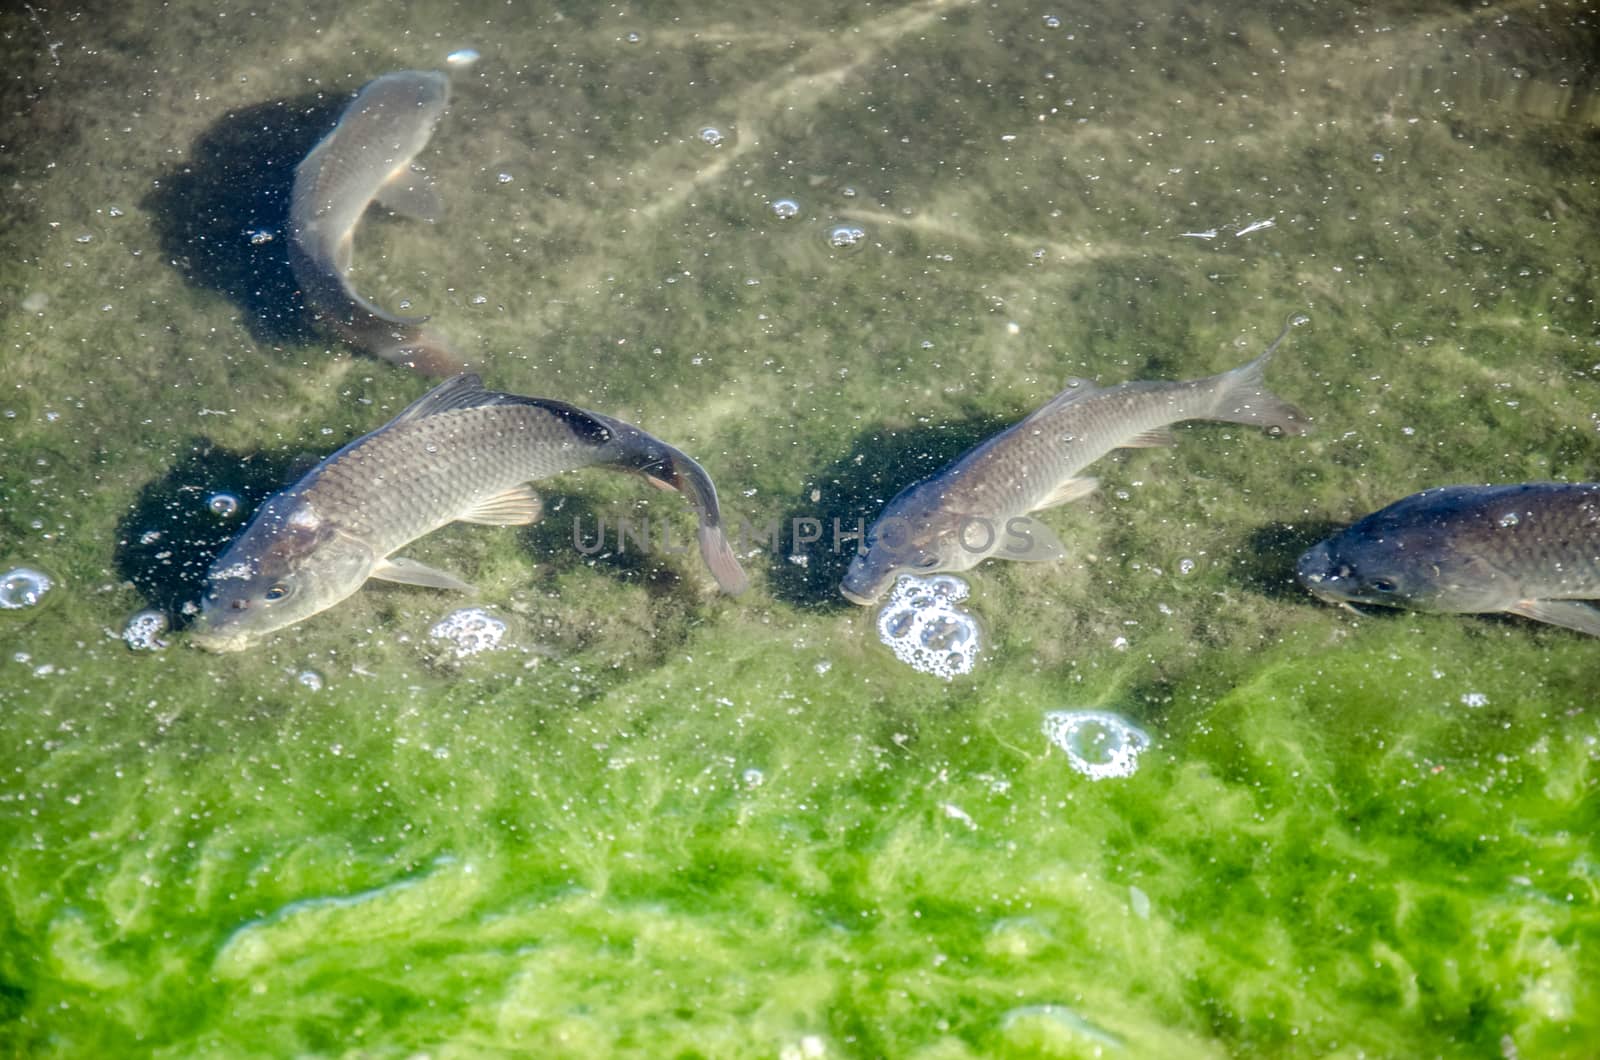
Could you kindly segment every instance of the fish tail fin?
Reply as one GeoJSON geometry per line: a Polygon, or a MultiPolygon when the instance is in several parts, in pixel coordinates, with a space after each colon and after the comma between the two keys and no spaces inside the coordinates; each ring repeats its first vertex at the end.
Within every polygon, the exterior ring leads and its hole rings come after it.
{"type": "Polygon", "coordinates": [[[466,370],[468,365],[440,336],[428,330],[420,330],[392,346],[376,351],[379,356],[393,363],[411,368],[422,374],[435,377],[453,376],[466,370]]]}
{"type": "Polygon", "coordinates": [[[704,561],[722,590],[731,595],[739,595],[748,587],[748,578],[740,565],[723,527],[715,488],[709,476],[699,464],[678,450],[661,442],[662,449],[651,466],[641,470],[651,482],[681,492],[696,510],[699,517],[698,544],[704,561]]]}
{"type": "Polygon", "coordinates": [[[1267,388],[1264,376],[1265,366],[1293,328],[1309,321],[1308,317],[1297,313],[1290,316],[1278,336],[1261,355],[1250,362],[1217,377],[1218,381],[1216,408],[1208,418],[1220,421],[1241,423],[1261,427],[1271,432],[1289,435],[1304,435],[1307,430],[1305,415],[1297,407],[1274,394],[1267,388]]]}

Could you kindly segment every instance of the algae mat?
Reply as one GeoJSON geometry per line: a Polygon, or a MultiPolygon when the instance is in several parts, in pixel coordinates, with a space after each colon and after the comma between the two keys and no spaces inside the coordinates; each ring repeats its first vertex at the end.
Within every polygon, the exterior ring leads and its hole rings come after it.
{"type": "Polygon", "coordinates": [[[192,5],[4,14],[0,179],[0,570],[28,566],[54,579],[37,604],[0,614],[0,1052],[44,1056],[1593,1056],[1600,1047],[1599,644],[1516,620],[1337,611],[1295,588],[1292,558],[1328,529],[1427,485],[1600,475],[1600,333],[1595,300],[1600,201],[1592,4],[986,6],[949,1],[894,5],[192,5]],[[732,601],[658,534],[692,530],[678,499],[593,472],[545,485],[546,519],[528,530],[453,526],[410,551],[479,585],[476,597],[376,587],[240,656],[210,657],[184,644],[183,609],[222,542],[297,468],[385,421],[427,382],[339,347],[307,323],[283,248],[291,171],[360,84],[390,69],[441,67],[459,50],[450,109],[420,160],[447,205],[436,225],[371,215],[356,235],[354,283],[380,304],[425,313],[500,389],[555,397],[637,422],[703,462],[735,518],[763,531],[747,548],[754,589],[732,601]],[[1315,419],[1304,440],[1194,424],[1175,447],[1107,458],[1097,495],[1044,516],[1073,552],[1051,567],[987,564],[966,577],[984,645],[972,672],[947,681],[912,671],[879,642],[875,615],[836,596],[854,527],[902,485],[1039,404],[1068,379],[1186,378],[1242,364],[1294,311],[1310,314],[1270,368],[1271,385],[1315,419]],[[1046,736],[1055,711],[1111,712],[1150,737],[1132,776],[1089,779],[1046,736]],[[170,615],[169,633],[122,639],[128,616],[150,608],[170,615]],[[434,635],[445,615],[470,604],[478,641],[434,635]],[[599,528],[625,519],[658,535],[590,548],[599,528]]]}

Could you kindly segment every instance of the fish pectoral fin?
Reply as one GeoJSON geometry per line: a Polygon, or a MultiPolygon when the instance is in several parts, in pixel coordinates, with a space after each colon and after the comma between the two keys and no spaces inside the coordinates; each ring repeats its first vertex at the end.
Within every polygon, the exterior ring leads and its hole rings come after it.
{"type": "Polygon", "coordinates": [[[490,525],[526,525],[537,521],[542,513],[542,502],[536,493],[527,485],[519,485],[479,501],[466,513],[458,517],[458,521],[490,525]]]}
{"type": "Polygon", "coordinates": [[[473,586],[448,573],[404,557],[389,557],[380,561],[369,577],[409,585],[469,592],[474,591],[473,586]]]}
{"type": "Polygon", "coordinates": [[[644,472],[643,476],[648,483],[653,487],[657,489],[672,492],[677,492],[677,487],[665,480],[656,476],[644,472]]]}
{"type": "Polygon", "coordinates": [[[1169,447],[1178,445],[1176,435],[1169,427],[1158,427],[1144,432],[1127,441],[1120,443],[1119,448],[1140,448],[1169,447]]]}
{"type": "Polygon", "coordinates": [[[1021,516],[1006,520],[998,548],[992,555],[997,558],[1026,562],[1050,562],[1066,557],[1066,548],[1054,531],[1040,521],[1027,516],[1021,516]]]}
{"type": "Polygon", "coordinates": [[[1531,599],[1520,601],[1506,611],[1539,622],[1560,626],[1593,636],[1600,637],[1600,609],[1580,601],[1531,599]]]}
{"type": "Polygon", "coordinates": [[[377,192],[375,199],[381,206],[400,215],[431,223],[437,222],[442,216],[442,204],[436,191],[428,179],[422,174],[407,168],[396,175],[377,192]]]}
{"type": "Polygon", "coordinates": [[[347,274],[350,270],[353,260],[353,229],[344,233],[335,245],[333,254],[335,269],[340,276],[347,274]]]}
{"type": "Polygon", "coordinates": [[[1099,480],[1091,476],[1082,476],[1068,479],[1056,486],[1053,491],[1031,510],[1037,511],[1050,508],[1082,498],[1095,491],[1099,485],[1099,480]]]}

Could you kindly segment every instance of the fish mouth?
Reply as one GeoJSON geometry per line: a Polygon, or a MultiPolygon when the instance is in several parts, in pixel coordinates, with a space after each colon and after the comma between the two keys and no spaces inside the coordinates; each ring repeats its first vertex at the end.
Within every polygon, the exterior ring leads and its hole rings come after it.
{"type": "Polygon", "coordinates": [[[882,594],[882,590],[869,594],[855,592],[845,584],[840,584],[840,593],[848,600],[853,603],[864,606],[869,606],[875,603],[882,594]]]}
{"type": "Polygon", "coordinates": [[[230,653],[245,650],[260,639],[255,635],[239,632],[225,632],[200,628],[191,630],[187,642],[195,647],[208,652],[218,654],[230,653]]]}

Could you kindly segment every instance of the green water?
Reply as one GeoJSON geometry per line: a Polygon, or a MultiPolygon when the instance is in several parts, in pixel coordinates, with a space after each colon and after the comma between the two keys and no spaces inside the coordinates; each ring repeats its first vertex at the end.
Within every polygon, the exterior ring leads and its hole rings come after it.
{"type": "Polygon", "coordinates": [[[0,615],[0,1054],[24,1056],[1587,1057],[1600,1052],[1600,644],[1512,619],[1339,612],[1293,586],[1293,557],[1329,529],[1426,485],[1600,475],[1596,10],[1586,3],[1172,6],[1128,4],[505,5],[114,5],[0,15],[0,570],[27,563],[58,579],[40,607],[0,615]],[[385,70],[438,66],[460,47],[477,48],[423,162],[449,205],[439,226],[371,216],[356,237],[356,286],[382,304],[426,311],[499,389],[560,398],[636,422],[700,459],[737,519],[854,518],[1061,388],[1064,378],[1187,378],[1242,364],[1296,311],[1308,312],[1268,374],[1316,423],[1304,440],[1209,424],[1182,428],[1178,447],[1109,457],[1096,496],[1044,516],[1074,553],[1054,567],[987,564],[967,577],[987,647],[972,675],[947,682],[911,671],[878,642],[872,613],[836,597],[845,555],[751,555],[752,591],[721,598],[694,555],[582,556],[571,524],[616,514],[688,521],[677,499],[596,471],[545,484],[546,522],[526,531],[457,525],[407,551],[470,579],[509,629],[501,649],[457,660],[428,634],[459,596],[376,586],[242,656],[129,651],[119,632],[136,609],[180,606],[220,543],[240,527],[204,506],[218,488],[255,504],[297,466],[381,424],[428,383],[338,347],[304,323],[283,257],[281,197],[297,163],[353,89],[385,70]],[[1089,781],[1043,736],[1047,711],[1114,710],[1154,738],[1131,778],[1089,781]],[[862,229],[856,249],[829,246],[836,224],[862,229]]]}

